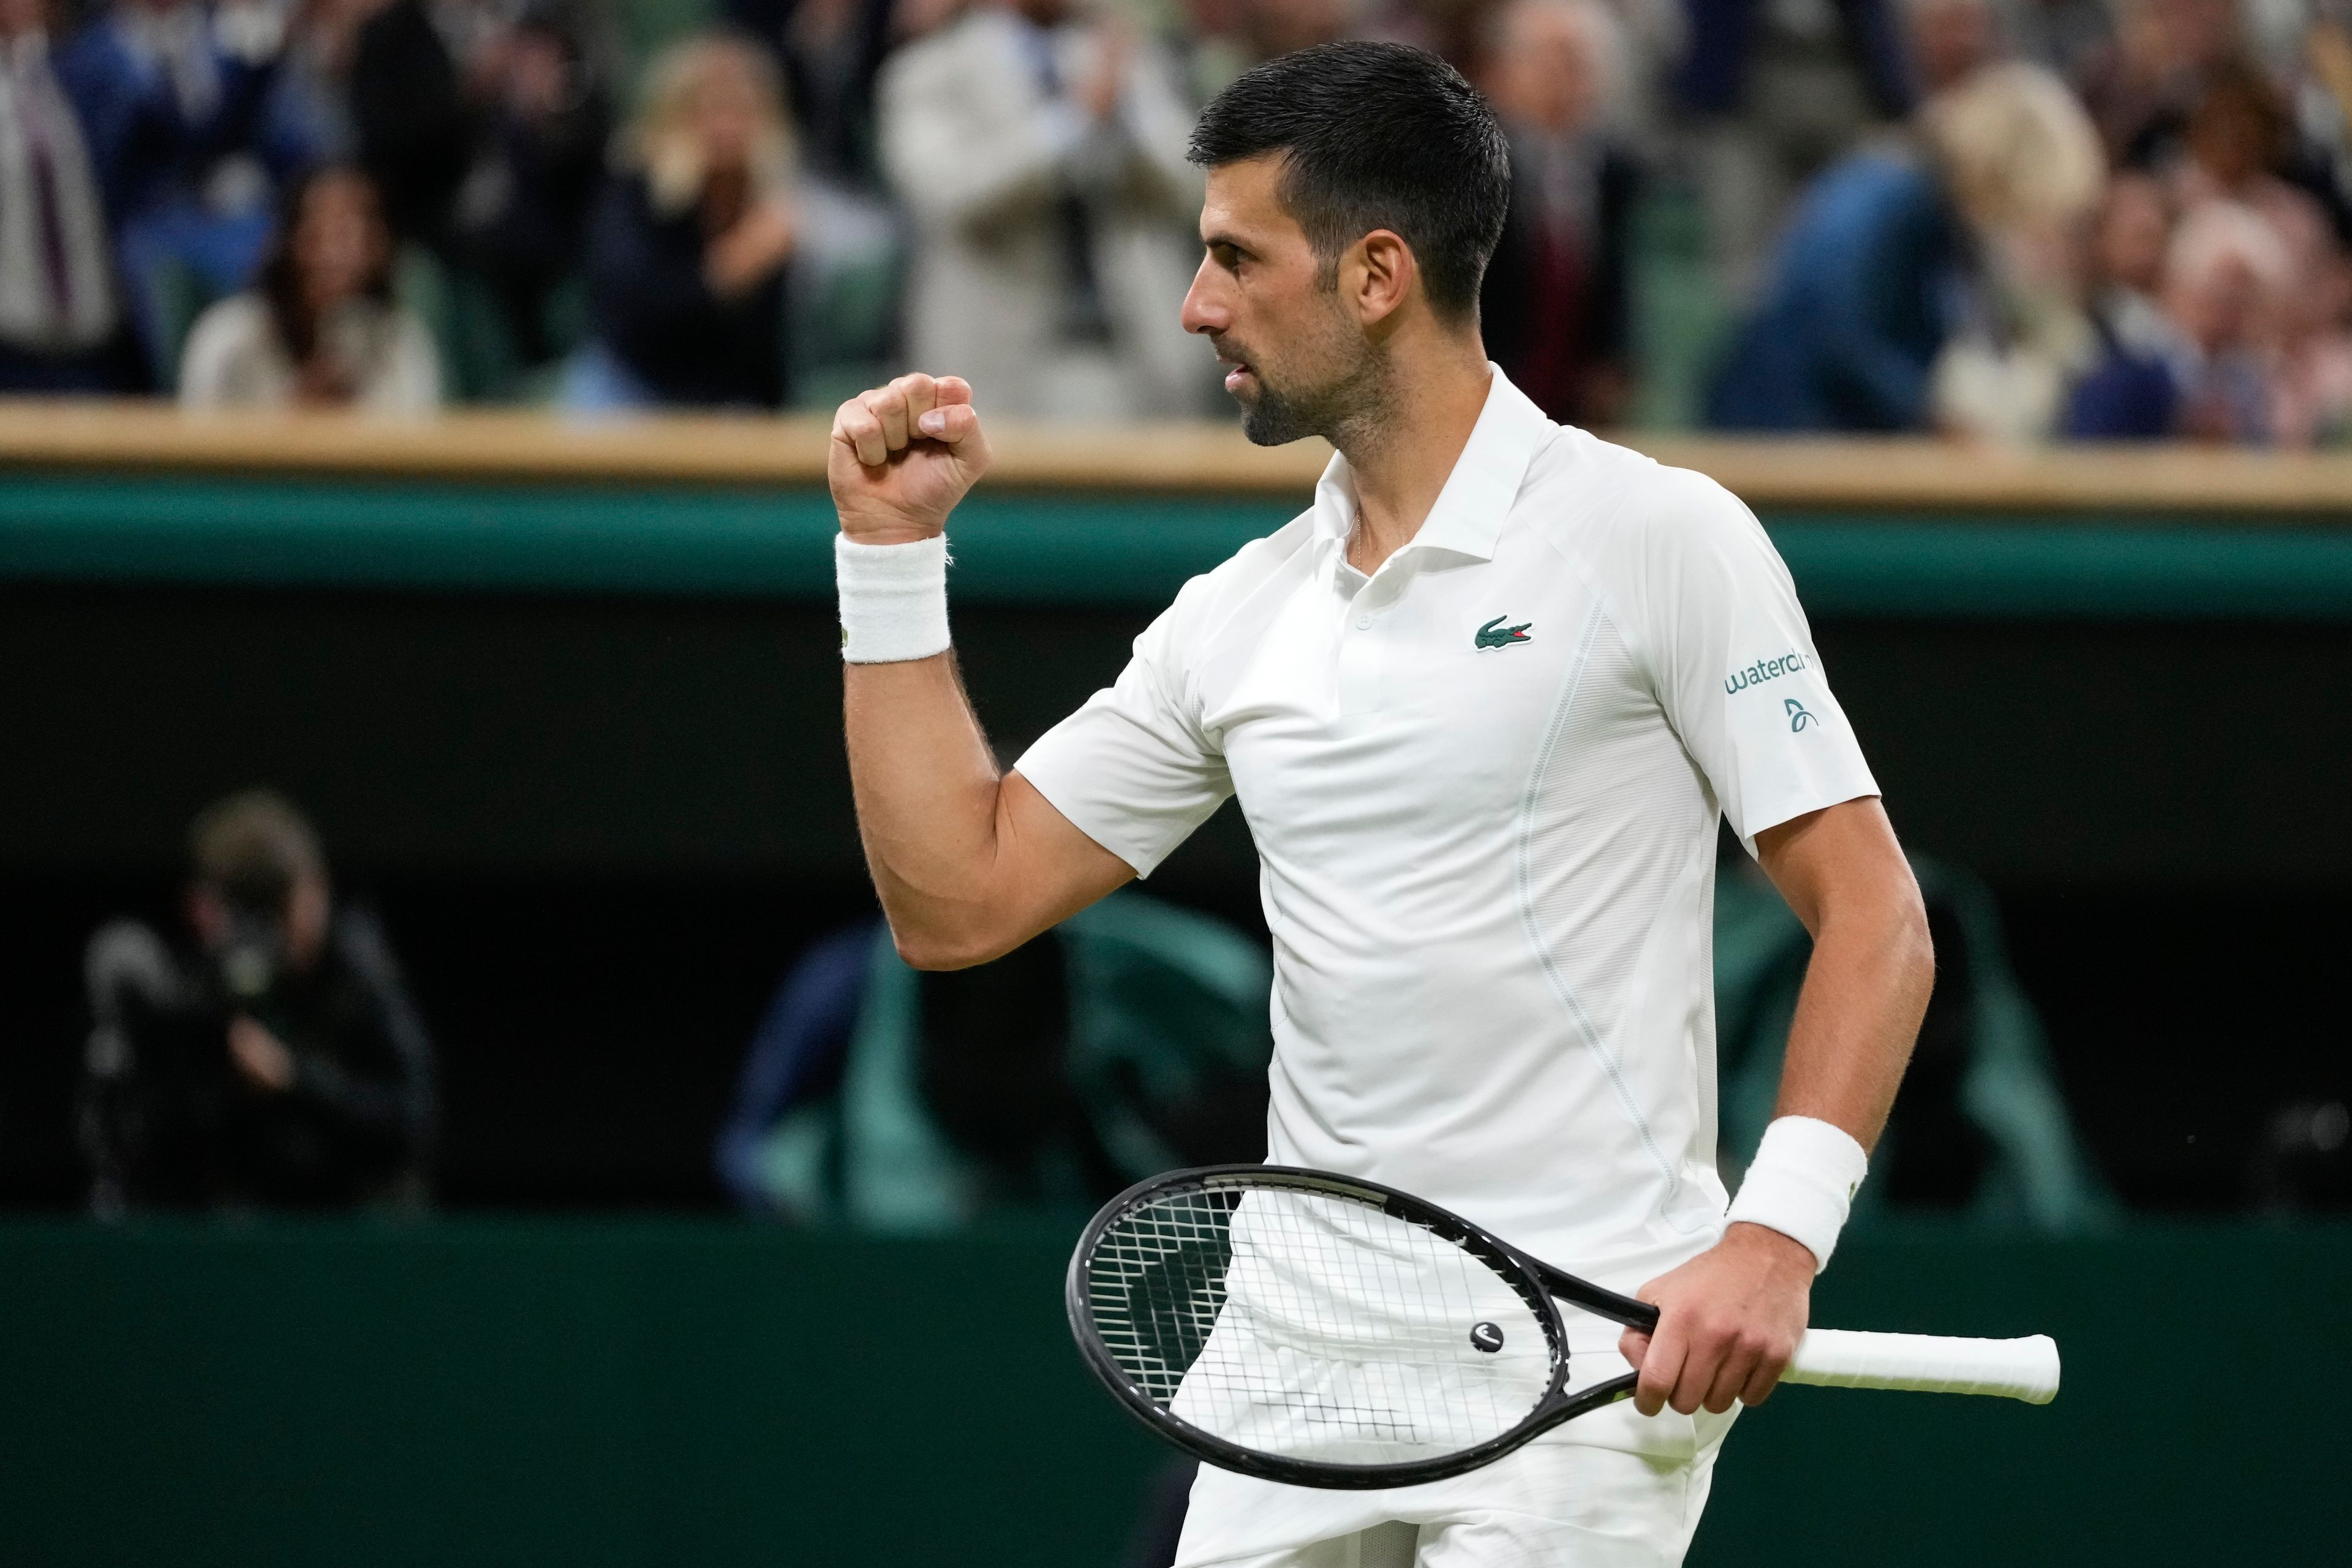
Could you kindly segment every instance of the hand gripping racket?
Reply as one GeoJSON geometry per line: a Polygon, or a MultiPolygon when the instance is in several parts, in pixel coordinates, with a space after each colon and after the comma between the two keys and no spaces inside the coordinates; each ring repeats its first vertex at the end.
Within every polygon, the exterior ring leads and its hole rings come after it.
{"type": "MultiPolygon", "coordinates": [[[[1646,1331],[1655,1327],[1658,1309],[1545,1265],[1448,1211],[1373,1182],[1276,1166],[1224,1165],[1175,1173],[1139,1184],[1108,1204],[1085,1229],[1066,1275],[1066,1311],[1086,1363],[1120,1402],[1160,1436],[1214,1466],[1277,1481],[1329,1489],[1383,1489],[1450,1478],[1494,1461],[1560,1423],[1629,1396],[1637,1380],[1628,1373],[1570,1394],[1568,1349],[1558,1301],[1646,1331]]],[[[2060,1383],[2057,1348],[2047,1336],[2007,1341],[1817,1331],[1805,1334],[1782,1381],[1826,1385],[2001,1395],[2042,1405],[2060,1383]]]]}

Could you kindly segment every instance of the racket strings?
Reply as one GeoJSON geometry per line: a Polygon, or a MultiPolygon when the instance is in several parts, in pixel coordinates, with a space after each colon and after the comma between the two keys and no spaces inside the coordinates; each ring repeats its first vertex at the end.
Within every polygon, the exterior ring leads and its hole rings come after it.
{"type": "Polygon", "coordinates": [[[1106,1231],[1088,1262],[1088,1301],[1101,1342],[1137,1389],[1171,1414],[1218,1438],[1272,1455],[1348,1463],[1386,1463],[1454,1452],[1504,1434],[1527,1417],[1549,1386],[1552,1362],[1541,1322],[1504,1278],[1473,1253],[1422,1226],[1348,1196],[1300,1190],[1216,1188],[1164,1192],[1129,1210],[1106,1231]]]}

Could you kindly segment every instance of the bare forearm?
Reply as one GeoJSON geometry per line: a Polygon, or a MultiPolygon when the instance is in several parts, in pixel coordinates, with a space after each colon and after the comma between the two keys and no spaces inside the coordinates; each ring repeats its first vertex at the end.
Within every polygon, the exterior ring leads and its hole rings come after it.
{"type": "Polygon", "coordinates": [[[1814,948],[1791,1025],[1776,1114],[1816,1118],[1843,1129],[1867,1151],[1882,1131],[1905,1071],[1934,981],[1932,946],[1916,879],[1877,799],[1865,798],[1818,812],[1758,835],[1759,858],[1813,939],[1814,948]]]}
{"type": "Polygon", "coordinates": [[[1827,919],[1819,931],[1790,1034],[1776,1115],[1808,1116],[1830,1122],[1851,1133],[1866,1150],[1874,1146],[1887,1120],[1925,1011],[1933,979],[1932,950],[1915,897],[1908,900],[1890,897],[1884,907],[1844,908],[1827,919]]]}

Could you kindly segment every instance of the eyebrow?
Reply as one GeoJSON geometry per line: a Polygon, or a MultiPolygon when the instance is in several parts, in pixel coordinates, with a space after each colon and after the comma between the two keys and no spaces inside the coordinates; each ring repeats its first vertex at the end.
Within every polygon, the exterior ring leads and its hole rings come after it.
{"type": "Polygon", "coordinates": [[[1204,248],[1214,248],[1221,246],[1227,247],[1244,254],[1253,256],[1256,254],[1253,248],[1227,231],[1220,230],[1202,237],[1204,248]]]}

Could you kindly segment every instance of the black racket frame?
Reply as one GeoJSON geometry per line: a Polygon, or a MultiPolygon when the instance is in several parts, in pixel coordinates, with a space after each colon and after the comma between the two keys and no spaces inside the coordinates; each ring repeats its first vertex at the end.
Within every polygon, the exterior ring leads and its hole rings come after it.
{"type": "Polygon", "coordinates": [[[1517,1249],[1470,1221],[1424,1200],[1374,1182],[1302,1168],[1236,1163],[1172,1172],[1138,1184],[1109,1201],[1087,1226],[1074,1252],[1066,1280],[1066,1308],[1078,1349],[1087,1367],[1121,1405],[1162,1439],[1212,1465],[1264,1479],[1326,1489],[1376,1489],[1421,1484],[1466,1473],[1504,1456],[1559,1424],[1629,1397],[1638,1379],[1630,1373],[1569,1395],[1569,1351],[1556,1300],[1564,1300],[1612,1321],[1648,1331],[1658,1322],[1657,1308],[1575,1277],[1517,1249]],[[1536,1315],[1547,1338],[1553,1366],[1546,1393],[1517,1426],[1472,1447],[1427,1460],[1369,1466],[1283,1458],[1229,1443],[1172,1415],[1129,1378],[1102,1340],[1087,1296],[1092,1260],[1105,1236],[1129,1210],[1181,1191],[1219,1192],[1295,1191],[1350,1198],[1458,1245],[1489,1265],[1536,1315]]]}

